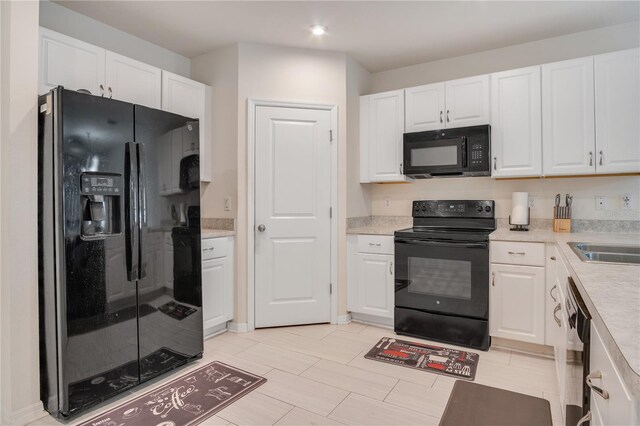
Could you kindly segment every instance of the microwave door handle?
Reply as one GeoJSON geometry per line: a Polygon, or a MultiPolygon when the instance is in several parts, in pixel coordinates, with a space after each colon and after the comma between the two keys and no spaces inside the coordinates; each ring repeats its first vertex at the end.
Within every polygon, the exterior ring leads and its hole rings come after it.
{"type": "Polygon", "coordinates": [[[462,167],[465,168],[467,167],[467,145],[466,140],[463,140],[461,144],[462,158],[462,167]]]}

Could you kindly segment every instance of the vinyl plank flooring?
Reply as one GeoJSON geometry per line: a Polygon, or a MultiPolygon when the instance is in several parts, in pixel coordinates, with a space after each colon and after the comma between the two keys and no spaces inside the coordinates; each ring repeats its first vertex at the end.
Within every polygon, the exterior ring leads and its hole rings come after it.
{"type": "Polygon", "coordinates": [[[214,351],[206,351],[205,354],[207,357],[207,362],[219,361],[237,368],[257,375],[262,376],[272,369],[273,367],[254,361],[241,358],[237,356],[222,352],[214,351]]]}
{"type": "Polygon", "coordinates": [[[258,392],[252,392],[215,414],[221,418],[240,426],[247,425],[271,425],[277,422],[294,407],[291,405],[258,392]]]}
{"type": "Polygon", "coordinates": [[[409,410],[352,393],[327,417],[349,425],[387,425],[391,426],[402,425],[437,425],[439,421],[437,418],[424,414],[409,410]]]}
{"type": "Polygon", "coordinates": [[[386,397],[399,380],[383,375],[373,374],[365,370],[335,362],[326,360],[321,360],[304,372],[301,376],[351,392],[367,396],[373,399],[382,400],[386,397]]]}
{"type": "Polygon", "coordinates": [[[258,344],[259,342],[254,340],[241,337],[234,333],[227,332],[205,341],[204,345],[205,351],[209,350],[213,350],[221,352],[225,352],[230,354],[235,355],[245,350],[258,344]]]}
{"type": "Polygon", "coordinates": [[[439,419],[443,414],[449,398],[451,391],[444,388],[436,388],[417,384],[404,381],[400,381],[393,389],[385,399],[385,402],[405,408],[420,412],[439,419]]]}
{"type": "Polygon", "coordinates": [[[342,363],[347,363],[357,356],[361,350],[361,344],[357,342],[351,342],[340,340],[332,339],[330,335],[321,340],[305,337],[301,337],[293,342],[287,343],[282,346],[289,350],[309,355],[314,357],[326,359],[342,363]]]}
{"type": "Polygon", "coordinates": [[[337,329],[337,325],[331,324],[316,324],[314,325],[308,325],[298,326],[286,327],[285,331],[289,333],[295,334],[301,336],[312,338],[316,338],[320,339],[330,334],[337,329]]]}
{"type": "Polygon", "coordinates": [[[311,356],[298,352],[280,348],[263,343],[259,343],[237,354],[237,357],[243,359],[272,367],[277,369],[295,374],[299,374],[317,362],[319,358],[311,356]]]}
{"type": "Polygon", "coordinates": [[[290,426],[338,426],[343,424],[338,422],[297,407],[295,407],[280,420],[275,425],[290,426]]]}
{"type": "Polygon", "coordinates": [[[256,391],[320,415],[327,416],[348,394],[348,392],[337,388],[286,372],[274,369],[265,375],[267,382],[263,385],[259,387],[256,391]]]}
{"type": "Polygon", "coordinates": [[[369,350],[365,350],[348,363],[347,365],[366,370],[373,374],[379,374],[410,382],[427,386],[431,386],[435,381],[438,376],[435,374],[425,371],[418,371],[414,369],[386,363],[379,361],[367,359],[363,357],[369,350]]]}

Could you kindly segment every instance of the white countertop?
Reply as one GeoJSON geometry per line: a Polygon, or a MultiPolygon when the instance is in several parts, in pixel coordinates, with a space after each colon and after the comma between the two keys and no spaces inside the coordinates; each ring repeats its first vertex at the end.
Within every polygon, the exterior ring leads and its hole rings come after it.
{"type": "Polygon", "coordinates": [[[640,400],[640,265],[625,265],[582,262],[567,243],[572,242],[594,242],[620,244],[636,244],[640,242],[640,234],[590,233],[554,233],[549,230],[531,230],[527,232],[517,232],[506,229],[498,229],[490,235],[490,240],[555,243],[588,308],[599,331],[603,331],[602,338],[627,385],[635,397],[640,400]]]}

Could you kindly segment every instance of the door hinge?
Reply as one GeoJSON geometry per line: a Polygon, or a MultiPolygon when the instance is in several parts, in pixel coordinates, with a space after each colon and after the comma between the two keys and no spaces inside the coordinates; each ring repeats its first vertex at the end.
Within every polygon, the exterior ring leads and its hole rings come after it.
{"type": "Polygon", "coordinates": [[[332,294],[332,283],[330,283],[330,294],[332,294]]]}
{"type": "Polygon", "coordinates": [[[330,215],[330,218],[332,218],[332,208],[331,206],[329,210],[331,211],[329,211],[330,215]]]}
{"type": "Polygon", "coordinates": [[[329,131],[330,142],[333,142],[333,132],[334,131],[330,130],[329,131]]]}

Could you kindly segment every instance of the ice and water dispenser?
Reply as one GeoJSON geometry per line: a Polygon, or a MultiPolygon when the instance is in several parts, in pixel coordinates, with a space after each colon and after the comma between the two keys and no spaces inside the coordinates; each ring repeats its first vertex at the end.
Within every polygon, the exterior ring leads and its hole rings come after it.
{"type": "Polygon", "coordinates": [[[82,227],[82,236],[88,238],[92,238],[107,236],[113,234],[120,234],[121,230],[120,204],[123,191],[121,175],[111,174],[83,173],[81,176],[81,191],[82,227]]]}

